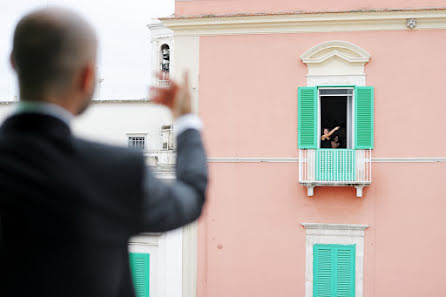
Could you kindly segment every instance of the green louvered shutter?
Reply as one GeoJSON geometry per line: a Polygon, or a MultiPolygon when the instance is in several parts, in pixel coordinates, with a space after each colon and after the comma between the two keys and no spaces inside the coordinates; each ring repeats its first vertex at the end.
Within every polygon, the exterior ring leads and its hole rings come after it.
{"type": "Polygon", "coordinates": [[[374,87],[355,87],[355,149],[373,149],[374,143],[374,87]]]}
{"type": "Polygon", "coordinates": [[[130,253],[130,266],[133,278],[133,282],[135,291],[137,297],[149,297],[149,287],[150,265],[150,254],[146,253],[130,253]]]}
{"type": "Polygon", "coordinates": [[[341,246],[336,249],[336,297],[351,297],[355,296],[355,246],[341,246]]]}
{"type": "Polygon", "coordinates": [[[313,247],[313,271],[314,275],[313,284],[313,297],[355,297],[355,245],[337,245],[315,244],[313,247]]]}
{"type": "Polygon", "coordinates": [[[317,147],[318,136],[317,133],[317,87],[299,87],[298,90],[298,145],[299,149],[316,149],[317,147]]]}
{"type": "Polygon", "coordinates": [[[327,246],[321,245],[314,245],[313,258],[314,258],[313,265],[314,274],[313,297],[331,297],[332,287],[333,287],[332,270],[332,248],[327,246]]]}

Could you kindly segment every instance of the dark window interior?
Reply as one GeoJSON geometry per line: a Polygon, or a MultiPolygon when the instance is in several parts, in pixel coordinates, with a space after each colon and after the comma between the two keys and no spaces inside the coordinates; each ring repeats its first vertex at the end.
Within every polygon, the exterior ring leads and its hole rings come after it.
{"type": "Polygon", "coordinates": [[[347,96],[321,96],[321,136],[325,128],[329,129],[330,131],[337,126],[340,126],[340,129],[333,134],[330,139],[333,140],[336,135],[339,137],[340,148],[346,148],[347,146],[347,96]]]}

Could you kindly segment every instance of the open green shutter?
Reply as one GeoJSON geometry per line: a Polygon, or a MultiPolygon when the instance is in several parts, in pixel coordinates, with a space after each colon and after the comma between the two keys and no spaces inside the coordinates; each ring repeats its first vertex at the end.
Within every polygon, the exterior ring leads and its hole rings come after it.
{"type": "Polygon", "coordinates": [[[299,87],[298,90],[298,145],[299,149],[316,149],[317,147],[318,136],[317,133],[317,87],[299,87]]]}
{"type": "Polygon", "coordinates": [[[149,287],[150,265],[150,254],[146,253],[130,253],[130,266],[133,278],[133,282],[135,291],[137,297],[149,297],[149,287]]]}
{"type": "Polygon", "coordinates": [[[355,245],[342,245],[316,244],[313,247],[313,297],[355,297],[355,245]]]}
{"type": "Polygon", "coordinates": [[[374,87],[355,87],[355,149],[373,149],[374,143],[374,87]]]}

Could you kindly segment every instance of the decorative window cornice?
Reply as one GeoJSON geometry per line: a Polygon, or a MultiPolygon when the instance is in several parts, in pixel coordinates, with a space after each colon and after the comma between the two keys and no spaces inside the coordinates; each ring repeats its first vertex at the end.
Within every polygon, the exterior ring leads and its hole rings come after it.
{"type": "Polygon", "coordinates": [[[321,63],[335,56],[337,56],[342,59],[350,63],[367,63],[370,58],[370,54],[366,51],[358,46],[350,42],[334,40],[321,43],[313,47],[303,54],[301,56],[302,61],[307,64],[310,63],[321,63]]]}
{"type": "Polygon", "coordinates": [[[370,60],[370,54],[359,46],[346,41],[334,40],[330,40],[316,45],[311,48],[301,55],[301,60],[308,66],[307,79],[307,86],[328,85],[349,85],[366,86],[366,77],[364,69],[365,64],[370,60]]]}

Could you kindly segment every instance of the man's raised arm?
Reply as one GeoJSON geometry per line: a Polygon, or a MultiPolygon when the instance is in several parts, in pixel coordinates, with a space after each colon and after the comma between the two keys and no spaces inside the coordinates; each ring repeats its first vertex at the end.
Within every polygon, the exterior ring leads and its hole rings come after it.
{"type": "Polygon", "coordinates": [[[201,122],[197,115],[192,114],[191,101],[187,76],[186,74],[183,86],[179,86],[171,80],[169,88],[153,88],[153,102],[164,105],[170,108],[175,119],[174,128],[177,140],[176,180],[172,183],[167,183],[156,178],[148,167],[143,180],[144,193],[142,221],[143,232],[160,232],[178,228],[195,220],[200,216],[205,200],[205,196],[208,178],[206,156],[201,137],[201,122]]]}

